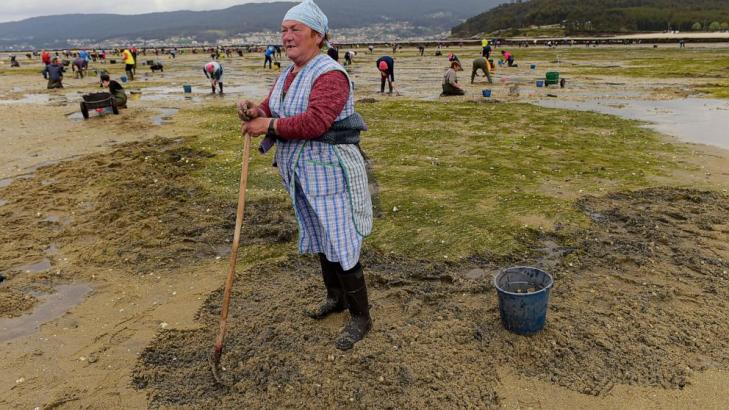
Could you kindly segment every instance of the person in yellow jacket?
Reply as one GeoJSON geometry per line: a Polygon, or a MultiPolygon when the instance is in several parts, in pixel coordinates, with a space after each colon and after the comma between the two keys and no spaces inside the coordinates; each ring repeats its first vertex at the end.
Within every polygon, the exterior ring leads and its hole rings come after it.
{"type": "Polygon", "coordinates": [[[489,60],[492,49],[490,42],[486,39],[482,39],[482,57],[483,57],[487,60],[489,60]]]}
{"type": "Polygon", "coordinates": [[[129,49],[124,49],[122,53],[122,58],[124,62],[125,66],[125,70],[129,81],[133,80],[135,61],[133,54],[131,53],[129,49]]]}

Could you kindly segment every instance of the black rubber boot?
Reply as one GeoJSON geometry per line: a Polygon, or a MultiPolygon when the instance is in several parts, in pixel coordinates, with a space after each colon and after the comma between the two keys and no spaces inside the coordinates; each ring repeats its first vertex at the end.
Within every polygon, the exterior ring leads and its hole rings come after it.
{"type": "Polygon", "coordinates": [[[372,321],[369,312],[369,307],[367,290],[362,268],[358,263],[354,268],[346,272],[339,272],[339,278],[345,293],[346,302],[350,312],[351,318],[340,334],[335,343],[336,347],[341,350],[349,350],[353,348],[354,344],[363,339],[372,327],[372,321]]]}
{"type": "Polygon", "coordinates": [[[216,88],[214,84],[211,84],[212,94],[215,94],[216,92],[216,88]]]}
{"type": "Polygon", "coordinates": [[[223,83],[221,82],[218,83],[219,87],[219,93],[222,94],[223,94],[223,83]]]}
{"type": "Polygon", "coordinates": [[[328,316],[333,313],[343,312],[346,306],[344,294],[338,277],[339,265],[338,263],[328,261],[324,254],[319,254],[320,259],[323,281],[325,285],[327,293],[324,302],[315,310],[305,312],[312,319],[320,320],[328,316]]]}

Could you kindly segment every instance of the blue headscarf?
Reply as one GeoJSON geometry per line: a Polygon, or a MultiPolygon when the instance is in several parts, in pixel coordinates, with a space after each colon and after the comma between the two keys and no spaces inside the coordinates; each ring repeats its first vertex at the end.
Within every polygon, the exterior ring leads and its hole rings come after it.
{"type": "Polygon", "coordinates": [[[328,22],[328,18],[316,4],[311,0],[304,0],[303,2],[291,8],[286,14],[283,20],[291,20],[301,22],[323,36],[329,32],[328,22]]]}

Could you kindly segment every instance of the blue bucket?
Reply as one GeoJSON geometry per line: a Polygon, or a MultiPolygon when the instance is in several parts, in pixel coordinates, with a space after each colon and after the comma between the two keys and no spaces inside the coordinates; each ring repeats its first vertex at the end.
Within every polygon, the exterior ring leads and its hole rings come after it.
{"type": "Polygon", "coordinates": [[[538,88],[544,87],[544,82],[545,84],[544,80],[537,80],[536,83],[536,87],[540,87],[538,88]]]}
{"type": "Polygon", "coordinates": [[[535,70],[536,68],[536,64],[531,64],[530,67],[531,70],[535,70]]]}
{"type": "Polygon", "coordinates": [[[491,97],[492,93],[493,92],[489,89],[486,89],[482,90],[482,95],[487,98],[491,97]]]}
{"type": "Polygon", "coordinates": [[[550,291],[554,282],[552,276],[542,270],[531,267],[513,267],[501,271],[493,280],[498,293],[500,317],[503,325],[507,330],[520,335],[531,335],[537,333],[543,329],[545,325],[550,291]]]}
{"type": "Polygon", "coordinates": [[[183,85],[183,87],[184,93],[191,93],[192,91],[192,87],[193,86],[185,84],[187,85],[183,85]]]}
{"type": "Polygon", "coordinates": [[[124,83],[126,83],[128,79],[125,75],[121,75],[123,76],[120,76],[120,80],[124,83]]]}

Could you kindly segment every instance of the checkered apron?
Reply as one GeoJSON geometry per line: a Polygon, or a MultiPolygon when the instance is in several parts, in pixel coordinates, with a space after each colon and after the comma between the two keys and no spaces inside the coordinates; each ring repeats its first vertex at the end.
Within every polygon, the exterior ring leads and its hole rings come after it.
{"type": "MultiPolygon", "coordinates": [[[[277,140],[276,145],[276,159],[282,180],[292,200],[299,226],[299,253],[324,253],[329,261],[340,263],[345,270],[353,268],[358,261],[364,237],[370,234],[372,227],[372,206],[364,160],[358,147],[352,144],[333,145],[311,140],[277,140]]],[[[275,118],[286,118],[306,112],[312,87],[317,78],[321,75],[336,70],[348,75],[340,65],[327,56],[319,55],[310,61],[296,76],[287,93],[283,93],[284,83],[293,66],[283,72],[274,86],[268,105],[275,118]]],[[[350,79],[350,95],[341,114],[337,117],[336,122],[354,114],[353,92],[350,79]]]]}

